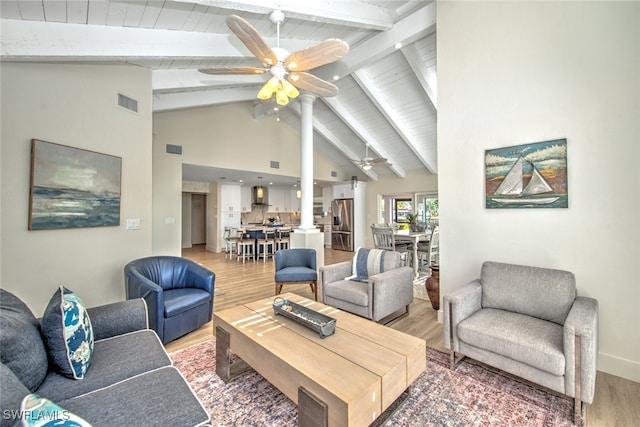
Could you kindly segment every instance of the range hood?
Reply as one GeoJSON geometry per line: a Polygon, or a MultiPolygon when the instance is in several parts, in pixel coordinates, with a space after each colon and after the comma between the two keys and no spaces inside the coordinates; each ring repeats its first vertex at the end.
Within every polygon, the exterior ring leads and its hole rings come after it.
{"type": "Polygon", "coordinates": [[[268,206],[268,188],[263,186],[254,186],[252,189],[252,205],[264,206],[268,206]]]}

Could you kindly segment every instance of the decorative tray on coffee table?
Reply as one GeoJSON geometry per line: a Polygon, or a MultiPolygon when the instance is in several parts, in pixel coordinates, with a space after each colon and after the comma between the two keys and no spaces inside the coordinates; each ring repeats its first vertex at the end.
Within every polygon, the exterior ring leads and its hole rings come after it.
{"type": "Polygon", "coordinates": [[[336,319],[317,312],[299,304],[280,297],[274,298],[273,307],[275,315],[281,315],[290,319],[302,325],[319,333],[320,337],[324,338],[335,333],[336,319]]]}

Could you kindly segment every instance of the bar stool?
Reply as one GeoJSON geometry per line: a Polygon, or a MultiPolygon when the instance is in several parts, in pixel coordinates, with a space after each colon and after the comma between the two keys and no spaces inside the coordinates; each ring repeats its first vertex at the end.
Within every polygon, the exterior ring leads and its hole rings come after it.
{"type": "Polygon", "coordinates": [[[276,252],[283,249],[289,249],[290,245],[290,235],[291,229],[287,227],[287,228],[282,227],[278,230],[276,234],[275,247],[276,252]]]}
{"type": "Polygon", "coordinates": [[[265,230],[261,233],[259,233],[257,241],[257,258],[262,257],[264,263],[268,257],[273,257],[276,233],[272,230],[265,230]]]}
{"type": "Polygon", "coordinates": [[[241,257],[244,263],[247,258],[251,258],[255,263],[255,254],[254,250],[255,240],[247,233],[242,233],[239,240],[237,244],[237,262],[241,257]]]}
{"type": "Polygon", "coordinates": [[[233,258],[233,254],[238,252],[238,243],[241,238],[237,235],[238,231],[235,227],[225,227],[224,231],[225,251],[225,258],[231,259],[233,258]]]}

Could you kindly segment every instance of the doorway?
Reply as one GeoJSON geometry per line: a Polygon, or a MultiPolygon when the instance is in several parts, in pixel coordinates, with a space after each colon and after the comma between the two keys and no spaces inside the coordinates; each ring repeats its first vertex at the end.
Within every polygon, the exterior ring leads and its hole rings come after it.
{"type": "Polygon", "coordinates": [[[206,244],[206,194],[191,194],[191,245],[206,244]]]}

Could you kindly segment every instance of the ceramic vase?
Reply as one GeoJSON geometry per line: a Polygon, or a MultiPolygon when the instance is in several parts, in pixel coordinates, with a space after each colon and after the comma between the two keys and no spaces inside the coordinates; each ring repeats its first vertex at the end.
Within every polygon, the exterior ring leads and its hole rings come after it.
{"type": "Polygon", "coordinates": [[[439,308],[439,265],[431,265],[431,275],[426,279],[425,283],[425,287],[433,308],[433,309],[438,310],[439,308]]]}

